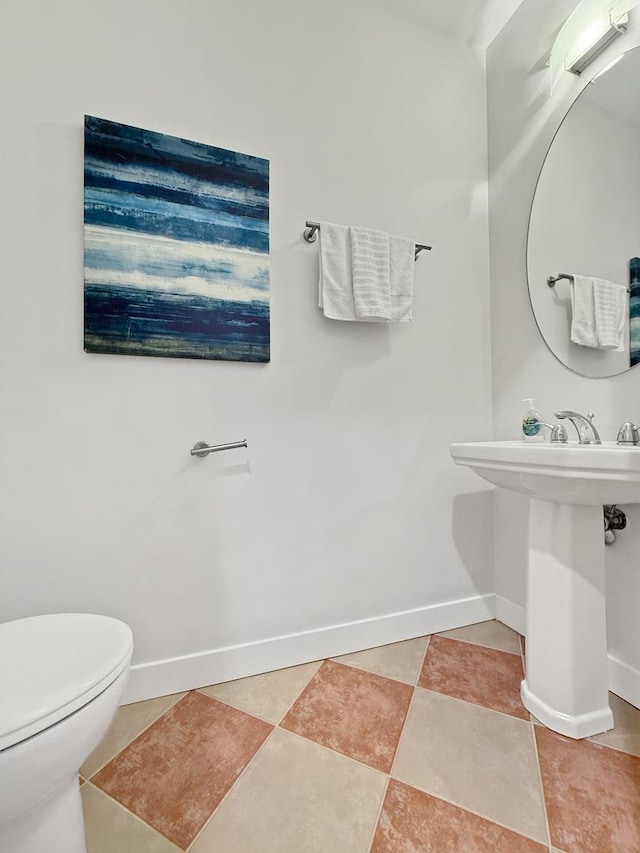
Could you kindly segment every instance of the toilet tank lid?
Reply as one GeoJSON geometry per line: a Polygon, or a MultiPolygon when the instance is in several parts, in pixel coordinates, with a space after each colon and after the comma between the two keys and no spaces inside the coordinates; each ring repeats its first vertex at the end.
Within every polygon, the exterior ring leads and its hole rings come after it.
{"type": "Polygon", "coordinates": [[[133,647],[132,631],[126,624],[112,617],[90,614],[69,613],[35,616],[0,624],[0,751],[40,732],[79,709],[101,693],[128,667],[133,647]]]}

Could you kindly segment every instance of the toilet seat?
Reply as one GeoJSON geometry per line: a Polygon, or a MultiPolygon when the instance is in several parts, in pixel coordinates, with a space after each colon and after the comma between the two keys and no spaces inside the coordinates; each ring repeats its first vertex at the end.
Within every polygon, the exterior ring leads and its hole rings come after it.
{"type": "Polygon", "coordinates": [[[38,733],[75,712],[108,688],[129,664],[133,643],[132,632],[128,626],[116,619],[98,615],[73,613],[36,616],[0,624],[0,750],[6,749],[38,733]]]}

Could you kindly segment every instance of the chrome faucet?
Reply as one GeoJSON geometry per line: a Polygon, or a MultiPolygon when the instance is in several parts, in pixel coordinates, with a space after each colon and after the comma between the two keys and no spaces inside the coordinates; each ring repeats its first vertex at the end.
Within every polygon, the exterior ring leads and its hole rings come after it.
{"type": "Polygon", "coordinates": [[[555,413],[555,417],[562,419],[566,418],[571,420],[578,434],[580,444],[591,444],[598,445],[602,444],[601,438],[597,429],[593,422],[594,414],[590,413],[586,415],[570,410],[563,410],[555,413]],[[592,435],[585,434],[588,429],[592,435]]]}

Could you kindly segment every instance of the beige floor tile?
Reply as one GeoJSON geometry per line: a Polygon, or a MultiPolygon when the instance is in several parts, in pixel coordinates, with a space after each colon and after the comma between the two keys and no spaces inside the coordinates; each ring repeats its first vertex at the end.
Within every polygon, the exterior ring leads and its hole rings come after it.
{"type": "Polygon", "coordinates": [[[521,655],[520,639],[517,633],[497,620],[492,620],[441,633],[438,635],[500,650],[521,655]]]}
{"type": "Polygon", "coordinates": [[[81,791],[85,824],[85,831],[87,846],[87,853],[180,853],[179,848],[121,806],[90,783],[82,785],[81,791]]]}
{"type": "Polygon", "coordinates": [[[270,850],[279,853],[342,853],[354,853],[369,850],[386,787],[386,775],[287,731],[276,729],[214,814],[191,848],[189,853],[224,853],[234,851],[245,853],[265,853],[270,850]]]}
{"type": "Polygon", "coordinates": [[[615,694],[609,693],[609,699],[614,718],[614,728],[610,731],[595,736],[588,739],[597,743],[629,753],[640,756],[640,710],[626,702],[615,694]]]}
{"type": "Polygon", "coordinates": [[[81,775],[87,779],[96,773],[135,738],[185,695],[183,692],[127,705],[120,707],[112,724],[105,737],[80,768],[81,775]]]}
{"type": "Polygon", "coordinates": [[[428,641],[428,636],[379,647],[334,658],[333,660],[384,676],[415,685],[419,675],[428,641]]]}
{"type": "Polygon", "coordinates": [[[199,691],[274,724],[278,724],[321,665],[318,661],[207,687],[199,691]]]}
{"type": "Polygon", "coordinates": [[[542,843],[548,843],[533,731],[530,723],[438,693],[416,688],[392,771],[393,777],[478,814],[542,843]]]}

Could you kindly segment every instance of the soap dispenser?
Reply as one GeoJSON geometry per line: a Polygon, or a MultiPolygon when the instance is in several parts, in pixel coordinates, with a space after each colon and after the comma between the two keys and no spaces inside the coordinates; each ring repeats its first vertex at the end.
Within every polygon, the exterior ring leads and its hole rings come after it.
{"type": "Polygon", "coordinates": [[[528,405],[522,420],[522,436],[524,441],[531,442],[540,442],[544,440],[544,435],[542,429],[541,417],[535,408],[534,398],[525,398],[521,401],[528,405]]]}

